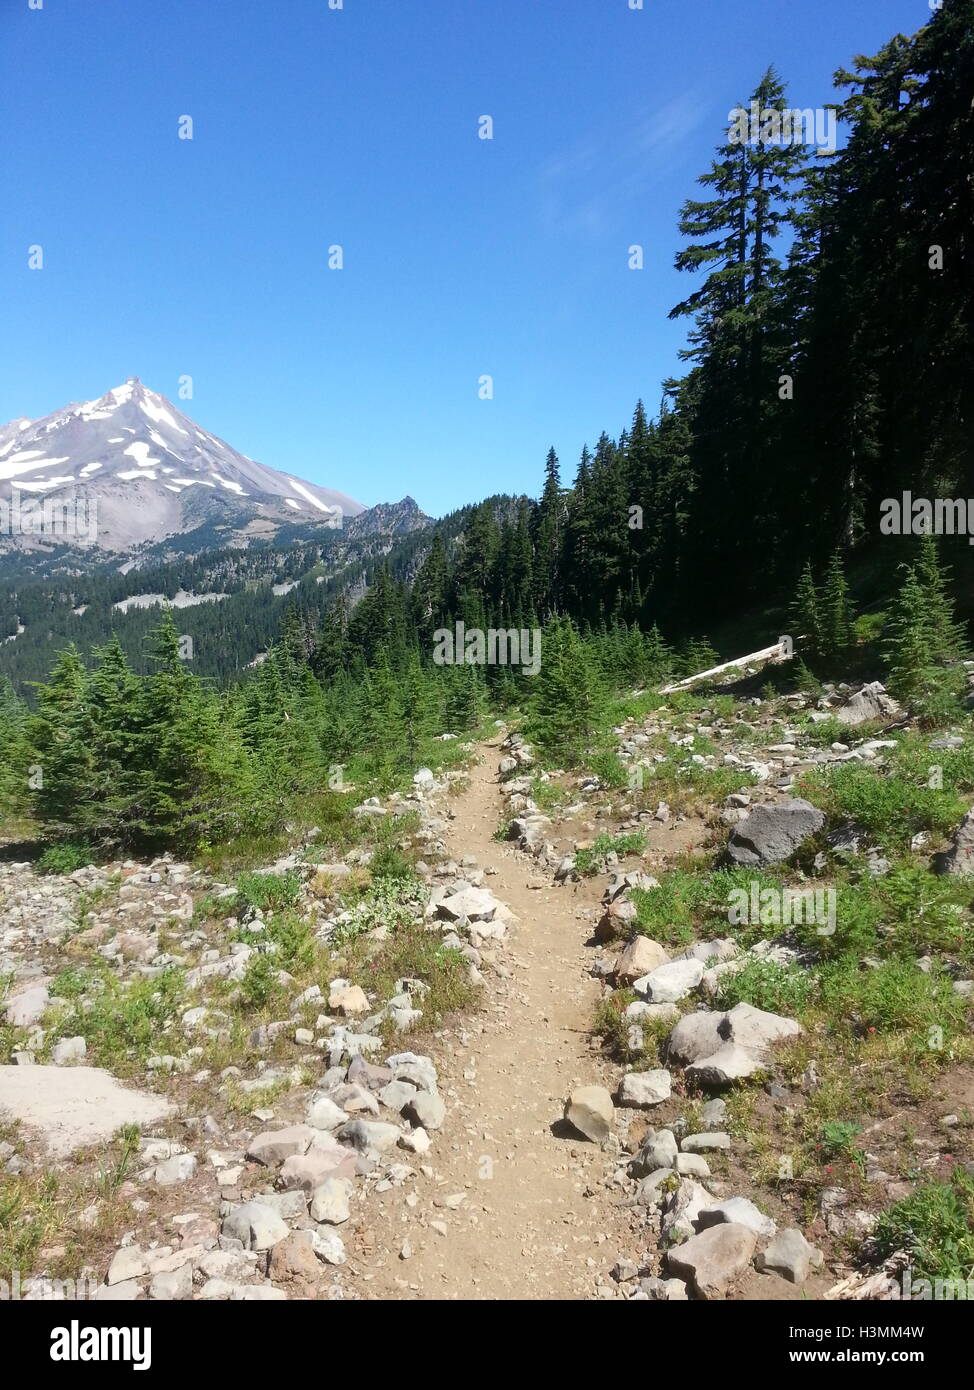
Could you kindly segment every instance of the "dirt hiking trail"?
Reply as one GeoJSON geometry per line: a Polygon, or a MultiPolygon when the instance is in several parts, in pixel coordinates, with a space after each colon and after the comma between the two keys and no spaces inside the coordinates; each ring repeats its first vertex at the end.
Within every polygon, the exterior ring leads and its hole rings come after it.
{"type": "Polygon", "coordinates": [[[367,1297],[414,1297],[430,1299],[537,1300],[592,1298],[620,1252],[604,1226],[607,1220],[629,1227],[622,1209],[611,1210],[604,1187],[612,1166],[609,1154],[573,1135],[561,1120],[565,1098],[575,1085],[605,1080],[610,1072],[588,1040],[599,985],[589,974],[586,946],[598,893],[595,883],[556,888],[525,856],[493,838],[505,810],[497,775],[499,745],[482,744],[466,790],[452,804],[455,813],[445,841],[455,860],[471,854],[486,873],[484,883],[518,918],[497,961],[502,980],[490,982],[486,1012],[473,1020],[458,1044],[453,1080],[443,1077],[449,1117],[435,1155],[435,1177],[419,1199],[430,1203],[426,1228],[411,1222],[403,1234],[408,1257],[394,1247],[394,1281],[379,1277],[367,1297]]]}

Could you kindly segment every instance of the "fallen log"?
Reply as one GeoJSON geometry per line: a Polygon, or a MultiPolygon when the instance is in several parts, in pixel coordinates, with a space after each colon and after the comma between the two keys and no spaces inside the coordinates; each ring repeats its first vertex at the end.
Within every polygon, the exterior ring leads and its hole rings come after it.
{"type": "Polygon", "coordinates": [[[781,637],[776,643],[752,653],[719,665],[663,687],[660,693],[664,694],[673,693],[689,688],[698,681],[716,676],[736,668],[756,663],[767,664],[791,659],[793,655],[793,639],[789,637],[781,637]]]}

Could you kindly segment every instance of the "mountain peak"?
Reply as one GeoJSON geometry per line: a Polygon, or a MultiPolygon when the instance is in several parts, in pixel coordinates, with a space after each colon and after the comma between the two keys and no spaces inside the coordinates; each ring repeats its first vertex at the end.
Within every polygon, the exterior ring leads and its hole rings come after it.
{"type": "MultiPolygon", "coordinates": [[[[201,428],[167,398],[147,388],[136,375],[94,400],[71,404],[39,420],[18,420],[0,428],[0,501],[17,493],[97,504],[97,548],[119,553],[209,524],[227,533],[226,540],[271,539],[281,523],[300,521],[336,528],[363,511],[363,505],[346,495],[257,462],[201,428]]],[[[35,534],[27,527],[22,535],[29,546],[35,534]]],[[[23,544],[19,533],[12,543],[23,544]]]]}

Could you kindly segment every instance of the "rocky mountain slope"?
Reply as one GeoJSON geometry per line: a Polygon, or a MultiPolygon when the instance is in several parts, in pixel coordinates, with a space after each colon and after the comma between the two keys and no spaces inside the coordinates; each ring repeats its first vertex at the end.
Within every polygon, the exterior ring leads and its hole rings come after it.
{"type": "Polygon", "coordinates": [[[15,419],[0,429],[0,501],[19,504],[19,516],[40,514],[39,502],[68,503],[68,521],[60,534],[36,520],[0,537],[0,549],[58,543],[119,554],[209,525],[219,528],[225,545],[232,537],[243,545],[258,537],[273,537],[281,525],[298,521],[335,528],[366,510],[362,504],[341,492],[306,482],[249,458],[200,427],[168,400],[132,377],[94,401],[71,404],[39,420],[15,419]]]}

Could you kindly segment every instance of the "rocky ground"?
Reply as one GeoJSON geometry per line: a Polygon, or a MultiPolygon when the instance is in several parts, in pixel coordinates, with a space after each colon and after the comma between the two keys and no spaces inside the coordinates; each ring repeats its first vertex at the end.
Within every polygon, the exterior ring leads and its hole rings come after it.
{"type": "MultiPolygon", "coordinates": [[[[663,709],[625,719],[615,730],[623,779],[543,768],[517,733],[472,748],[469,774],[417,772],[410,795],[355,808],[356,842],[337,853],[326,832],[311,833],[284,858],[232,883],[167,858],[40,877],[29,862],[0,862],[0,1045],[0,1198],[4,1267],[26,1279],[86,1278],[98,1299],[776,1299],[860,1296],[869,1276],[861,1257],[880,1210],[950,1161],[971,1158],[974,1070],[960,1044],[919,1082],[892,1044],[836,1053],[822,1014],[772,1009],[727,993],[733,982],[814,974],[819,944],[788,930],[744,933],[699,920],[679,930],[680,902],[659,931],[640,916],[688,865],[788,871],[796,883],[832,882],[836,862],[881,879],[892,865],[866,829],[835,820],[800,794],[806,774],[848,761],[882,770],[895,743],[880,726],[901,718],[879,687],[769,705],[759,699],[663,709]],[[850,1139],[815,1168],[812,1141],[826,1126],[850,1139]],[[832,1094],[834,1067],[848,1068],[864,1085],[832,1094]],[[827,721],[849,732],[824,744],[813,732],[827,721]],[[406,865],[384,878],[390,853],[406,865]]],[[[951,848],[916,835],[910,853],[941,852],[943,867],[966,871],[973,832],[964,822],[951,848]]],[[[963,1004],[973,988],[963,951],[948,961],[951,990],[963,1004]]]]}

